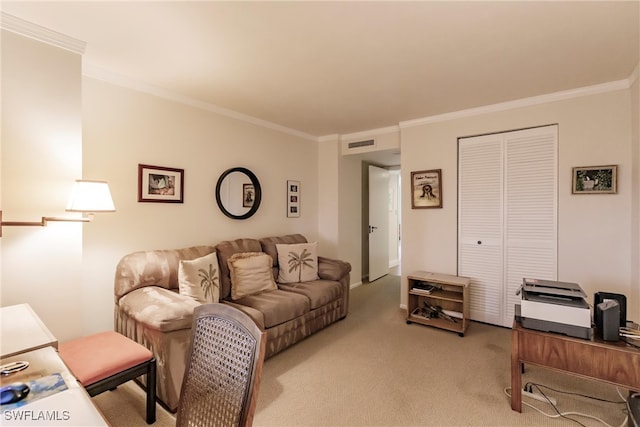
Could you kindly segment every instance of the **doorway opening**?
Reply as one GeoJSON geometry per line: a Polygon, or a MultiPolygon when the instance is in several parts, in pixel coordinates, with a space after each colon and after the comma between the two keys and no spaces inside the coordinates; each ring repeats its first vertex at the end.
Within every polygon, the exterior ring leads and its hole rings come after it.
{"type": "Polygon", "coordinates": [[[363,283],[370,283],[388,274],[400,275],[401,255],[401,166],[382,166],[363,161],[362,165],[363,173],[363,189],[362,218],[363,230],[362,251],[363,283]]]}

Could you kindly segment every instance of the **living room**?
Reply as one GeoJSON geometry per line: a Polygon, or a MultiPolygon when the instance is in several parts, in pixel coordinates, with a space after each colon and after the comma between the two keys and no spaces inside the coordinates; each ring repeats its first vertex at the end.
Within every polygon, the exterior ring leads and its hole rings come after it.
{"type": "MultiPolygon", "coordinates": [[[[401,149],[402,183],[409,183],[412,171],[442,169],[442,209],[412,209],[408,186],[402,193],[402,281],[397,307],[406,306],[406,275],[415,269],[453,274],[457,273],[457,138],[551,124],[559,125],[558,166],[558,280],[580,283],[590,298],[596,290],[626,294],[629,319],[640,320],[640,128],[637,39],[628,53],[634,63],[615,78],[577,86],[567,81],[564,88],[481,105],[461,105],[447,113],[401,118],[388,125],[322,133],[310,133],[281,126],[119,76],[83,60],[84,47],[71,35],[55,34],[57,46],[9,30],[3,14],[2,47],[2,220],[36,220],[44,215],[63,215],[72,182],[78,178],[108,180],[117,212],[97,215],[91,224],[53,223],[43,228],[4,227],[0,238],[2,306],[28,302],[61,341],[113,328],[113,274],[121,256],[136,250],[180,248],[196,244],[214,244],[224,239],[300,233],[319,244],[319,254],[351,262],[353,287],[362,282],[361,162],[354,156],[343,156],[343,146],[350,141],[375,137],[381,149],[401,149]],[[215,204],[215,182],[226,169],[242,165],[253,171],[262,183],[263,201],[258,213],[248,220],[236,221],[225,217],[215,204]],[[141,203],[137,201],[139,163],[185,169],[184,203],[141,203]],[[579,195],[571,193],[573,166],[618,165],[617,194],[579,195]],[[301,215],[295,219],[286,217],[286,180],[301,182],[301,215]]],[[[13,15],[19,6],[3,3],[3,10],[13,15]]],[[[459,81],[458,91],[478,90],[459,81]]]]}

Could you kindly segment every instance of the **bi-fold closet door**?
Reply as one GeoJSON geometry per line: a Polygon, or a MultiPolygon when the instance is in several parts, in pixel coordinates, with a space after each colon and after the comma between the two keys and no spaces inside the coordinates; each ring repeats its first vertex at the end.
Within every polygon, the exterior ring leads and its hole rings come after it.
{"type": "Polygon", "coordinates": [[[470,289],[470,319],[508,327],[513,325],[514,307],[520,297],[516,295],[524,277],[552,280],[557,280],[557,175],[558,129],[557,125],[458,139],[458,274],[472,278],[470,289]]]}

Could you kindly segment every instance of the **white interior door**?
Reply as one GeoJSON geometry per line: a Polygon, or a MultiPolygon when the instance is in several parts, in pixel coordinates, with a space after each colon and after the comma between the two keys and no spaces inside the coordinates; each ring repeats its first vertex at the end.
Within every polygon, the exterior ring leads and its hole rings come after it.
{"type": "Polygon", "coordinates": [[[389,203],[389,175],[388,171],[382,168],[371,165],[369,165],[369,218],[368,237],[369,259],[369,281],[373,281],[389,273],[389,233],[388,229],[389,223],[388,215],[389,203]]]}
{"type": "Polygon", "coordinates": [[[493,324],[502,324],[503,302],[502,282],[503,270],[503,221],[502,210],[503,190],[502,135],[487,135],[470,139],[461,140],[459,147],[459,208],[458,231],[458,275],[471,277],[470,296],[470,319],[493,324]]]}

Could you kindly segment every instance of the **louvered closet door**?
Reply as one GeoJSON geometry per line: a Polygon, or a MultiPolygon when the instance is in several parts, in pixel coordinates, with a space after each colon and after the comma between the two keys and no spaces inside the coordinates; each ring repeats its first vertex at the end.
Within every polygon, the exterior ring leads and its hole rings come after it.
{"type": "Polygon", "coordinates": [[[505,202],[505,265],[506,314],[503,325],[512,326],[515,305],[520,299],[516,292],[522,283],[522,277],[557,280],[557,126],[549,126],[505,134],[505,202]]]}
{"type": "Polygon", "coordinates": [[[516,293],[524,277],[557,280],[557,125],[537,128],[479,137],[461,139],[459,143],[459,274],[472,278],[470,301],[472,319],[509,327],[513,325],[514,305],[520,300],[516,293]],[[478,169],[486,170],[499,169],[500,173],[492,172],[490,176],[500,176],[500,183],[492,181],[484,183],[489,187],[502,189],[498,196],[497,190],[492,190],[483,203],[488,205],[481,210],[477,208],[477,195],[470,193],[467,181],[482,178],[478,169]],[[497,243],[487,250],[483,236],[499,236],[497,243]],[[495,231],[496,223],[501,227],[499,233],[495,231]],[[493,142],[488,150],[488,140],[493,142]]]}
{"type": "Polygon", "coordinates": [[[459,230],[458,255],[458,274],[472,279],[470,289],[470,319],[500,325],[502,321],[503,232],[502,212],[503,188],[503,155],[502,151],[503,139],[501,135],[489,135],[461,140],[459,147],[459,209],[458,226],[459,230]]]}

